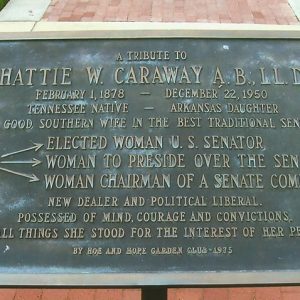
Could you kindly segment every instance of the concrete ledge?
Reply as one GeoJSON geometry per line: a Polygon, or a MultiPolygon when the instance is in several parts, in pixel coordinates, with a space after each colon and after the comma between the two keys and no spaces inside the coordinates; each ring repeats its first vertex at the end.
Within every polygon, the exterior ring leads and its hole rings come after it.
{"type": "Polygon", "coordinates": [[[82,286],[86,287],[91,286],[115,286],[117,282],[119,287],[124,286],[135,286],[135,287],[148,285],[152,286],[159,285],[166,285],[170,286],[179,284],[182,285],[224,285],[274,284],[299,284],[299,280],[300,276],[299,272],[293,271],[281,271],[283,272],[267,271],[263,272],[259,271],[248,272],[238,271],[233,272],[185,272],[163,273],[117,273],[95,274],[89,273],[45,274],[44,273],[34,274],[27,273],[21,274],[0,274],[1,285],[12,286],[18,285],[43,286],[82,286]]]}
{"type": "Polygon", "coordinates": [[[300,25],[279,25],[251,24],[217,23],[203,23],[163,22],[55,22],[41,21],[36,23],[35,31],[72,31],[86,30],[84,31],[101,30],[119,30],[117,31],[126,30],[140,31],[149,30],[217,30],[235,30],[246,31],[250,30],[269,31],[281,29],[284,30],[300,30],[300,25]]]}
{"type": "Polygon", "coordinates": [[[31,32],[33,29],[36,23],[34,22],[0,22],[0,34],[4,33],[19,32],[19,33],[26,32],[31,32]]]}
{"type": "Polygon", "coordinates": [[[300,38],[300,25],[269,25],[247,24],[215,24],[209,23],[205,24],[201,23],[160,23],[136,22],[132,23],[128,22],[48,22],[42,21],[40,22],[0,22],[0,39],[48,39],[52,38],[59,39],[90,38],[105,38],[109,39],[114,38],[173,38],[177,37],[190,38],[263,38],[261,39],[276,38],[286,39],[295,38],[300,38]]]}

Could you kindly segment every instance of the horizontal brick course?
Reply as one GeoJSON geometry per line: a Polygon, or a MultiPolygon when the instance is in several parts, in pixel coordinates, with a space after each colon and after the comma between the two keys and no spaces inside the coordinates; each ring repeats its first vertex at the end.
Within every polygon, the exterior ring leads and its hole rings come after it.
{"type": "MultiPolygon", "coordinates": [[[[168,300],[300,300],[300,286],[288,287],[281,286],[283,287],[259,287],[221,288],[174,288],[168,289],[168,300]]],[[[84,289],[46,288],[47,289],[35,288],[36,289],[28,288],[16,289],[12,288],[10,289],[4,288],[0,290],[0,300],[78,300],[141,300],[141,290],[139,289],[84,289]]]]}
{"type": "Polygon", "coordinates": [[[300,300],[300,286],[298,287],[255,287],[247,288],[249,287],[225,288],[184,288],[186,289],[173,288],[168,290],[168,300],[300,300]]]}
{"type": "Polygon", "coordinates": [[[17,289],[13,288],[7,289],[5,288],[1,289],[0,287],[0,300],[141,300],[141,289],[94,289],[88,288],[86,289],[82,288],[78,289],[56,288],[47,288],[43,289],[39,288],[19,288],[17,289]]]}
{"type": "Polygon", "coordinates": [[[44,289],[42,295],[41,300],[51,300],[55,299],[64,300],[68,300],[69,289],[44,289]]]}
{"type": "Polygon", "coordinates": [[[42,296],[42,289],[31,289],[27,288],[25,289],[17,289],[15,296],[13,299],[14,300],[40,300],[42,296]]]}
{"type": "Polygon", "coordinates": [[[17,290],[15,289],[0,289],[0,300],[13,300],[15,297],[17,290]]]}

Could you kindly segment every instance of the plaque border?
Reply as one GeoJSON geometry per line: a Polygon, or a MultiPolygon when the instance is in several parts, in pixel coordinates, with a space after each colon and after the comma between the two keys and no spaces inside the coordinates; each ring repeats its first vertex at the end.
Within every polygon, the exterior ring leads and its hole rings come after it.
{"type": "Polygon", "coordinates": [[[300,271],[253,271],[249,272],[241,271],[210,272],[167,272],[135,273],[110,273],[102,274],[74,273],[70,274],[66,273],[49,274],[45,273],[33,274],[20,274],[4,273],[0,274],[0,286],[70,286],[126,286],[130,287],[139,286],[188,286],[199,285],[203,286],[214,285],[226,286],[231,285],[264,285],[287,284],[299,284],[300,275],[300,271]]]}
{"type": "MultiPolygon", "coordinates": [[[[159,38],[170,39],[175,38],[236,39],[300,39],[300,25],[294,25],[237,24],[181,23],[107,22],[50,22],[40,21],[38,22],[0,22],[0,41],[45,40],[98,39],[138,39],[159,38]]],[[[82,286],[144,286],[153,285],[184,286],[203,285],[233,285],[300,284],[300,270],[292,270],[276,271],[272,270],[258,271],[242,271],[169,272],[133,273],[106,273],[102,274],[74,273],[33,273],[28,272],[18,273],[0,273],[0,286],[82,286]]]]}

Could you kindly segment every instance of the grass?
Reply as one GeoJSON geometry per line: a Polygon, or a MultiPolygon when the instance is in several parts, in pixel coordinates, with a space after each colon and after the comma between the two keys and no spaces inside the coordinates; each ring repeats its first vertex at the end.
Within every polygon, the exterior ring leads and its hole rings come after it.
{"type": "Polygon", "coordinates": [[[9,0],[0,0],[0,10],[6,5],[9,0]]]}

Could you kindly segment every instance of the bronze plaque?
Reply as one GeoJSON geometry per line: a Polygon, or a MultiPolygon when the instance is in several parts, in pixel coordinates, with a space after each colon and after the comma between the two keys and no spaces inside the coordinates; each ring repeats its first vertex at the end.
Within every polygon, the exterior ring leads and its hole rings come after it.
{"type": "Polygon", "coordinates": [[[0,138],[1,142],[0,169],[0,238],[1,284],[79,284],[116,285],[300,282],[300,197],[300,45],[298,40],[230,39],[147,38],[143,39],[96,39],[5,41],[0,42],[1,63],[0,76],[0,138]]]}

